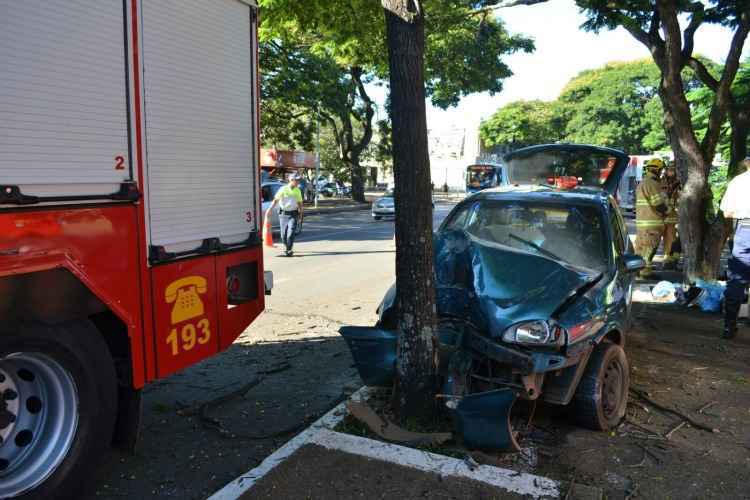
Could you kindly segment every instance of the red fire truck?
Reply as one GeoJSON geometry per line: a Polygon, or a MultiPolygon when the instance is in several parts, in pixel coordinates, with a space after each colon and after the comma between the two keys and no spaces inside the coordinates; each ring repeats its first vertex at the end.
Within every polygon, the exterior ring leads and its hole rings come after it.
{"type": "Polygon", "coordinates": [[[273,278],[264,272],[259,233],[259,195],[257,7],[254,0],[33,0],[0,3],[0,334],[0,497],[63,497],[86,480],[91,467],[108,445],[132,443],[138,430],[141,387],[226,349],[264,309],[264,294],[269,292],[273,278]]]}

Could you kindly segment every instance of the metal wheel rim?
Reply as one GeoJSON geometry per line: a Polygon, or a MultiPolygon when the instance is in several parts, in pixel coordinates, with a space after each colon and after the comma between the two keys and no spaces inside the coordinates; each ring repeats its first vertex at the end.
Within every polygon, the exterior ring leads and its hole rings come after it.
{"type": "Polygon", "coordinates": [[[608,363],[604,373],[602,387],[602,407],[605,418],[609,420],[616,416],[622,399],[624,390],[623,385],[623,368],[618,360],[614,359],[608,363]]]}
{"type": "Polygon", "coordinates": [[[66,457],[74,440],[79,420],[77,387],[70,373],[52,358],[40,353],[20,352],[0,358],[0,436],[2,440],[0,447],[0,498],[13,497],[33,489],[42,483],[53,473],[66,457]]]}

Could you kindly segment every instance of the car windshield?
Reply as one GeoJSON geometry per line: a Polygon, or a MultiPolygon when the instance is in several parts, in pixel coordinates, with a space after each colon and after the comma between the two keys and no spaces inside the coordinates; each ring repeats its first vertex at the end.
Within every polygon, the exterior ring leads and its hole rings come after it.
{"type": "Polygon", "coordinates": [[[565,189],[570,189],[580,186],[599,187],[603,185],[617,163],[617,158],[608,154],[583,150],[553,150],[533,152],[513,157],[508,161],[508,174],[510,181],[514,184],[546,184],[565,189]]]}
{"type": "Polygon", "coordinates": [[[566,205],[524,201],[481,200],[465,205],[452,215],[445,225],[443,230],[463,230],[475,237],[526,252],[533,253],[557,260],[561,260],[574,266],[605,272],[608,264],[608,258],[605,233],[601,213],[595,207],[584,205],[566,205]]]}
{"type": "Polygon", "coordinates": [[[495,175],[495,167],[488,165],[472,165],[467,168],[467,186],[475,188],[484,188],[493,187],[495,175]]]}

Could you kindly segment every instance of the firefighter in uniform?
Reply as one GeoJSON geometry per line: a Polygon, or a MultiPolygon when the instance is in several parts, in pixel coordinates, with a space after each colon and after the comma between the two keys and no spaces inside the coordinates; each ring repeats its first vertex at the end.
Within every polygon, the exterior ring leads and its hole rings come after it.
{"type": "Polygon", "coordinates": [[[646,261],[646,267],[638,274],[642,277],[649,277],[652,273],[652,260],[660,242],[664,229],[664,219],[668,212],[667,199],[660,182],[661,173],[666,166],[661,159],[650,159],[644,166],[644,173],[643,178],[636,191],[636,227],[637,231],[636,246],[636,252],[646,261]]]}
{"type": "MultiPolygon", "coordinates": [[[[741,305],[747,301],[746,290],[750,281],[750,170],[746,170],[743,174],[736,176],[729,184],[720,206],[726,218],[732,219],[736,225],[731,257],[728,262],[727,276],[728,280],[725,292],[725,324],[722,336],[727,339],[735,338],[737,331],[737,321],[741,305]]],[[[743,163],[745,169],[750,168],[750,158],[746,158],[743,163]]]]}
{"type": "Polygon", "coordinates": [[[664,249],[664,269],[675,269],[680,256],[679,246],[680,246],[677,235],[678,213],[677,213],[680,190],[680,186],[676,174],[675,164],[671,163],[666,167],[662,181],[662,188],[665,193],[667,200],[668,211],[664,219],[664,231],[663,235],[664,249]]]}

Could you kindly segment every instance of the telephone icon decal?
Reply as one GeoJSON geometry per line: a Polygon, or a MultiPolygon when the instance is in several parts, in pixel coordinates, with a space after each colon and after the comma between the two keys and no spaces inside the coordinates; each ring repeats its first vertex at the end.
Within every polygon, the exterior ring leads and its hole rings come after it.
{"type": "Polygon", "coordinates": [[[187,321],[204,315],[205,311],[203,302],[200,295],[207,293],[207,281],[204,277],[198,276],[188,276],[177,280],[168,285],[165,291],[165,299],[167,303],[174,303],[171,315],[171,324],[175,324],[187,321]]]}

